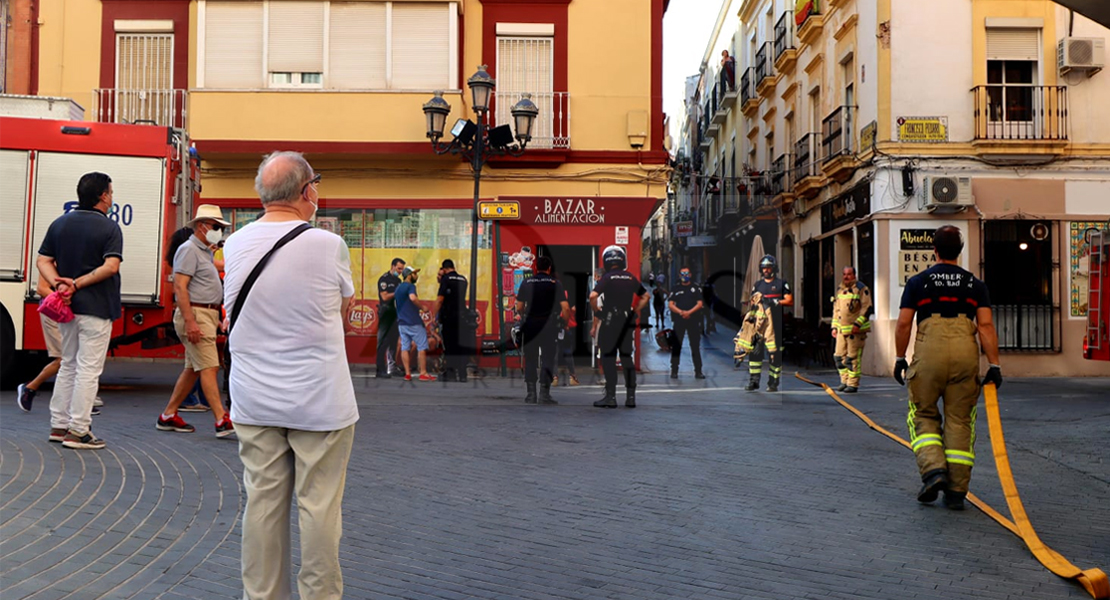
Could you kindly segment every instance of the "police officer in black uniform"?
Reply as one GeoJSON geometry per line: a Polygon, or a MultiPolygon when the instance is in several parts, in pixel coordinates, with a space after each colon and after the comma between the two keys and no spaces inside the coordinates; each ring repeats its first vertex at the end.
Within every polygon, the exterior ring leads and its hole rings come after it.
{"type": "Polygon", "coordinates": [[[668,305],[671,310],[675,343],[671,346],[671,379],[677,379],[683,339],[688,336],[696,379],[704,379],[700,344],[704,293],[702,288],[692,282],[692,274],[688,267],[681,267],[679,274],[679,285],[675,287],[671,294],[668,305]]]}
{"type": "Polygon", "coordinates": [[[376,378],[387,378],[391,376],[388,366],[388,353],[395,352],[398,340],[397,314],[394,296],[394,292],[401,282],[400,274],[406,264],[402,258],[393,258],[391,265],[391,269],[381,276],[378,281],[379,306],[378,315],[376,366],[376,378]]]}
{"type": "Polygon", "coordinates": [[[793,306],[793,296],[789,285],[785,280],[775,277],[777,270],[777,262],[774,256],[767,254],[760,260],[760,270],[763,278],[755,284],[752,293],[762,293],[762,304],[771,311],[774,340],[764,340],[755,346],[749,359],[749,368],[750,380],[745,389],[750,392],[758,389],[762,371],[764,349],[770,362],[767,392],[778,392],[782,372],[783,318],[783,307],[793,306]]]}
{"type": "Polygon", "coordinates": [[[637,278],[626,270],[626,254],[623,248],[613,245],[604,250],[602,260],[606,271],[590,294],[590,303],[601,322],[598,334],[598,345],[602,356],[601,360],[606,381],[605,397],[593,404],[597,408],[617,408],[616,395],[617,377],[616,358],[619,351],[625,376],[626,394],[626,407],[635,408],[635,369],[632,356],[636,316],[649,300],[645,289],[637,278]],[[637,295],[641,297],[634,307],[632,302],[637,295]]]}
{"type": "Polygon", "coordinates": [[[515,308],[518,314],[522,316],[521,334],[524,351],[525,382],[527,390],[525,403],[557,404],[550,392],[558,346],[557,333],[569,319],[570,311],[567,295],[560,281],[551,276],[552,262],[548,256],[541,256],[536,261],[536,274],[523,281],[518,292],[515,308]],[[540,392],[538,398],[536,392],[537,376],[540,383],[540,392]],[[540,369],[542,360],[542,372],[537,373],[540,369]]]}
{"type": "Polygon", "coordinates": [[[439,289],[434,309],[441,326],[446,363],[445,370],[441,377],[441,381],[453,381],[466,382],[468,356],[462,339],[467,310],[465,299],[468,287],[467,279],[455,270],[455,265],[452,259],[445,259],[442,263],[439,289]]]}

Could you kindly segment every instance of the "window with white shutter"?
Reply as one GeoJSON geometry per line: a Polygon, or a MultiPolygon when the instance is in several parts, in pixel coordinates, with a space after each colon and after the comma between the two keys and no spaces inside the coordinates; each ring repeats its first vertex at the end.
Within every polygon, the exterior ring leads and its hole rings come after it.
{"type": "Polygon", "coordinates": [[[271,87],[290,86],[321,87],[324,57],[324,21],[325,1],[273,0],[268,3],[268,25],[267,60],[271,87]]]}
{"type": "Polygon", "coordinates": [[[455,5],[442,3],[392,3],[391,39],[392,43],[392,89],[444,89],[450,87],[450,63],[448,58],[451,54],[450,17],[449,9],[455,5]]]}
{"type": "Polygon", "coordinates": [[[204,88],[264,88],[262,56],[264,50],[263,27],[263,2],[206,2],[204,42],[204,88]]]}
{"type": "Polygon", "coordinates": [[[531,148],[552,148],[556,141],[556,113],[563,107],[562,98],[556,97],[553,90],[554,54],[552,37],[499,36],[497,40],[497,89],[494,115],[498,124],[513,123],[511,112],[511,107],[521,99],[521,94],[527,92],[540,111],[533,125],[531,148]]]}
{"type": "Polygon", "coordinates": [[[386,43],[386,7],[384,3],[361,2],[332,2],[330,8],[329,39],[329,55],[327,87],[338,89],[383,89],[387,88],[386,69],[387,50],[386,43]]]}
{"type": "Polygon", "coordinates": [[[988,27],[987,31],[987,60],[1017,60],[1038,61],[1040,56],[1040,29],[1000,28],[988,27]]]}

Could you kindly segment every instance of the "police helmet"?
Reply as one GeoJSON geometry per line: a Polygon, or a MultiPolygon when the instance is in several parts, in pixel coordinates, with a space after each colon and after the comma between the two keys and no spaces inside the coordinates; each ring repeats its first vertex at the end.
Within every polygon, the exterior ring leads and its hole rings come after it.
{"type": "Polygon", "coordinates": [[[610,245],[603,252],[603,263],[607,270],[615,269],[622,269],[626,268],[626,253],[624,249],[617,245],[610,245]]]}
{"type": "Polygon", "coordinates": [[[760,268],[761,272],[764,268],[771,268],[773,273],[777,272],[777,262],[774,256],[768,254],[763,257],[760,262],[760,268]]]}

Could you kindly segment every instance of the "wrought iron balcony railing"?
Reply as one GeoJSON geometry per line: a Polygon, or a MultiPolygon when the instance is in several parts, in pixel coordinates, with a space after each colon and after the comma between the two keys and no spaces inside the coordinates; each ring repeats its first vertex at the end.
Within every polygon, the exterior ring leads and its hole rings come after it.
{"type": "Polygon", "coordinates": [[[792,182],[795,184],[805,178],[817,175],[818,143],[819,134],[815,133],[809,133],[802,136],[795,145],[793,172],[792,182]]]}
{"type": "Polygon", "coordinates": [[[93,90],[92,111],[96,122],[139,124],[148,124],[182,129],[186,127],[188,92],[182,89],[137,89],[99,88],[93,90]]]}
{"type": "Polygon", "coordinates": [[[789,155],[784,153],[774,160],[772,164],[770,176],[770,195],[777,196],[791,190],[790,189],[789,155]]]}
{"type": "Polygon", "coordinates": [[[774,51],[774,59],[778,60],[786,50],[795,48],[793,36],[793,30],[794,14],[791,10],[782,14],[775,26],[774,51]]]}
{"type": "Polygon", "coordinates": [[[851,154],[854,150],[851,133],[854,107],[845,105],[839,107],[822,121],[822,151],[821,162],[828,162],[843,154],[851,154]]]}
{"type": "Polygon", "coordinates": [[[1051,86],[998,84],[972,87],[974,102],[975,140],[998,140],[1063,141],[1068,139],[1068,106],[1066,86],[1051,86]]]}
{"type": "MultiPolygon", "coordinates": [[[[532,139],[528,144],[528,148],[541,149],[570,149],[570,111],[569,92],[546,92],[544,93],[532,93],[531,98],[540,111],[533,125],[532,139]]],[[[491,104],[494,108],[492,117],[497,125],[511,124],[513,118],[509,109],[522,98],[520,93],[506,92],[492,92],[491,104]]]]}
{"type": "Polygon", "coordinates": [[[741,100],[742,104],[746,104],[750,100],[756,97],[755,90],[755,85],[757,81],[754,67],[750,67],[745,70],[741,78],[741,100]]]}
{"type": "Polygon", "coordinates": [[[756,53],[756,74],[755,81],[756,86],[766,78],[773,76],[773,70],[772,59],[773,47],[772,42],[765,42],[756,53]]]}

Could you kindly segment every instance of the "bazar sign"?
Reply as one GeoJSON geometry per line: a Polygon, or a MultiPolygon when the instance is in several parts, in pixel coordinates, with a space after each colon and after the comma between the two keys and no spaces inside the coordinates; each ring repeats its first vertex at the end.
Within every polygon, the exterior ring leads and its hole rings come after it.
{"type": "Polygon", "coordinates": [[[496,200],[500,203],[515,202],[519,204],[520,217],[517,223],[524,225],[550,225],[627,226],[640,228],[658,207],[662,200],[648,197],[548,197],[499,196],[496,200]]]}
{"type": "Polygon", "coordinates": [[[676,237],[689,237],[693,235],[694,225],[692,221],[682,221],[678,222],[675,222],[675,233],[676,237]]]}
{"type": "Polygon", "coordinates": [[[947,117],[899,117],[897,121],[898,127],[898,139],[902,142],[922,142],[931,143],[948,141],[947,117]]]}

